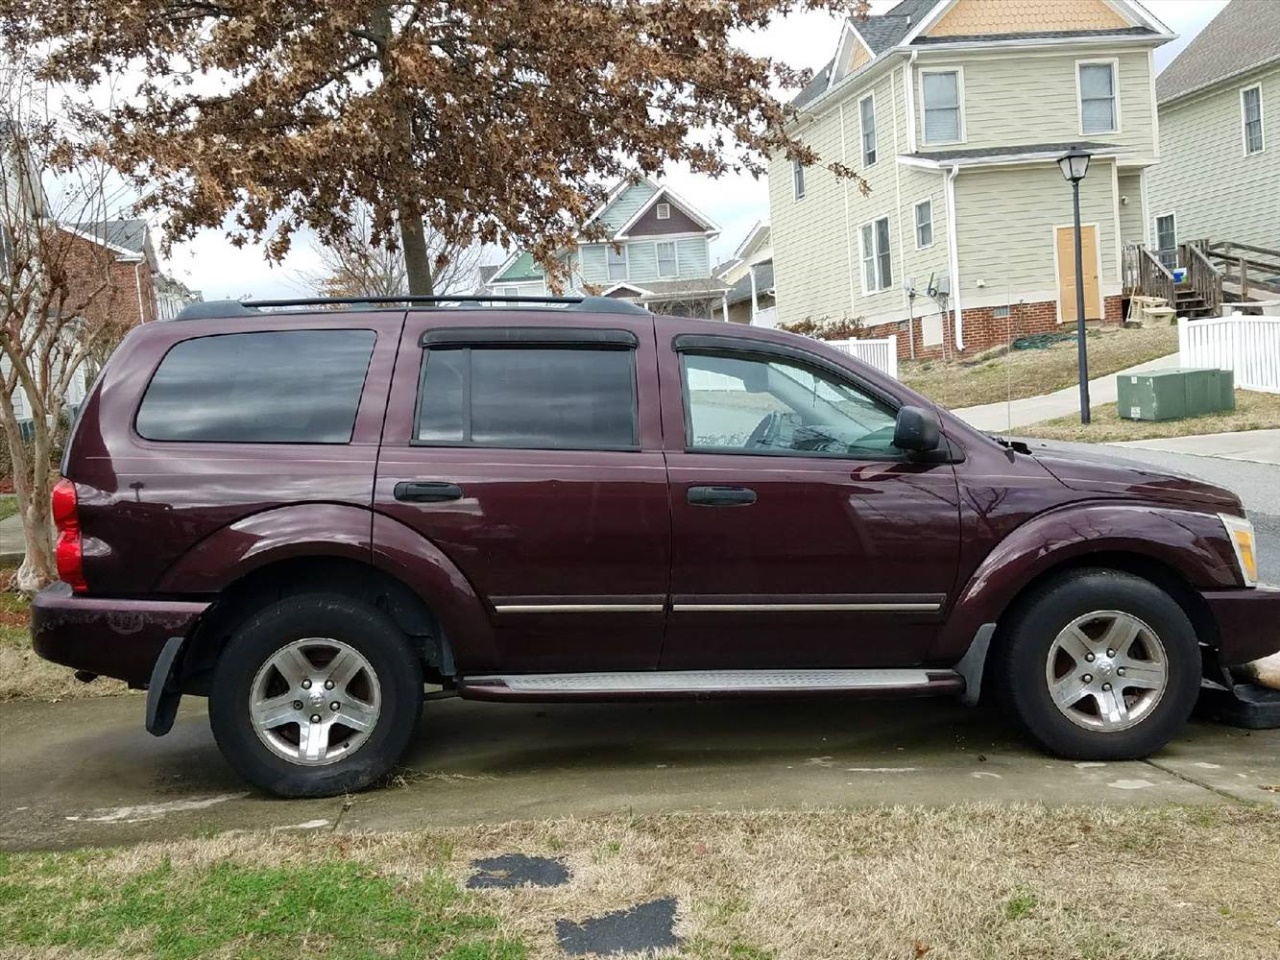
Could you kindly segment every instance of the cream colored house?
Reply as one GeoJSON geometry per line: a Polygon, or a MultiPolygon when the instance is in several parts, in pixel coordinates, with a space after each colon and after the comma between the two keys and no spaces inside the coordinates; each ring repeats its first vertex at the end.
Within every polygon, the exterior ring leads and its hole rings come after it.
{"type": "Polygon", "coordinates": [[[777,315],[774,284],[771,230],[769,223],[758,220],[748,231],[728,261],[715,267],[712,273],[729,287],[724,300],[726,310],[725,319],[734,322],[758,326],[775,327],[777,315]]]}
{"type": "MultiPolygon", "coordinates": [[[[770,204],[779,320],[862,318],[875,335],[911,328],[919,351],[981,349],[1019,335],[1053,330],[1076,319],[1071,189],[1055,161],[1074,144],[1094,153],[1081,193],[1087,319],[1120,319],[1122,244],[1144,237],[1143,178],[1159,159],[1152,51],[1174,35],[1138,3],[1128,0],[903,0],[885,14],[845,23],[832,60],[796,98],[795,131],[825,162],[802,168],[779,154],[770,165],[770,204]],[[834,160],[864,176],[870,193],[825,168],[834,160]]],[[[900,337],[900,355],[909,353],[906,335],[900,337]]]]}
{"type": "Polygon", "coordinates": [[[1147,177],[1148,246],[1170,261],[1177,243],[1189,241],[1234,242],[1280,250],[1280,3],[1275,0],[1232,0],[1162,72],[1156,82],[1161,163],[1147,177]]]}

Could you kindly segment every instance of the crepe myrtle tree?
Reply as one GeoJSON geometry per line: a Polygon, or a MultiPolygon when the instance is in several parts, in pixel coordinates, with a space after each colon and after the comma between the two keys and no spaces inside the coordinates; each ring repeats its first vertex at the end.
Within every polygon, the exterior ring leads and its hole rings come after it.
{"type": "Polygon", "coordinates": [[[605,184],[682,163],[701,174],[761,173],[773,153],[826,168],[867,188],[853,170],[801,143],[786,127],[792,112],[774,91],[802,84],[808,76],[771,57],[747,54],[739,39],[790,12],[817,9],[864,17],[867,0],[470,0],[375,3],[328,0],[12,0],[0,14],[0,33],[15,48],[43,51],[42,77],[87,88],[110,80],[122,102],[113,110],[76,106],[75,119],[110,142],[113,163],[137,179],[148,205],[168,214],[167,242],[187,240],[199,229],[232,223],[232,242],[264,240],[270,258],[283,258],[296,231],[310,227],[325,244],[348,234],[361,204],[372,211],[372,242],[402,249],[410,293],[429,296],[439,261],[428,248],[428,229],[455,245],[480,244],[531,250],[558,288],[567,268],[554,256],[573,240],[603,237],[600,224],[579,235],[578,227],[604,198],[605,184]]]}
{"type": "Polygon", "coordinates": [[[6,445],[25,543],[25,556],[15,578],[18,589],[30,592],[57,578],[51,512],[51,489],[56,478],[51,462],[62,436],[67,391],[94,356],[105,356],[126,331],[112,306],[120,291],[110,269],[113,259],[106,246],[70,225],[103,222],[113,214],[108,204],[110,168],[93,149],[70,144],[39,109],[43,99],[10,72],[1,86],[0,112],[0,428],[6,445]],[[17,404],[19,387],[27,403],[20,420],[17,404]]]}

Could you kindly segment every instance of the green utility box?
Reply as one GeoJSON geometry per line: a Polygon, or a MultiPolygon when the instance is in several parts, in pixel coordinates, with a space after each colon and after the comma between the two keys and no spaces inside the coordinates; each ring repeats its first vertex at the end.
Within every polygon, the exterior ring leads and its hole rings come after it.
{"type": "Polygon", "coordinates": [[[1232,371],[1213,369],[1189,369],[1170,368],[1141,374],[1117,376],[1118,412],[1122,419],[1158,421],[1179,419],[1234,409],[1234,379],[1232,371]]]}

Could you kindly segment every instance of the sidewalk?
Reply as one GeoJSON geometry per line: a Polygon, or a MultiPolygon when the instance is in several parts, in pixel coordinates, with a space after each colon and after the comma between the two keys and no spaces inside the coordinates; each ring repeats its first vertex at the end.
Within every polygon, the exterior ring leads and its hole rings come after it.
{"type": "MultiPolygon", "coordinates": [[[[953,410],[954,414],[979,430],[1004,431],[1075,413],[1080,410],[1078,386],[1072,386],[1047,395],[953,410]]],[[[1118,376],[1148,372],[1154,370],[1178,366],[1178,354],[1173,354],[1089,381],[1089,388],[1091,405],[1115,402],[1117,398],[1116,380],[1118,376]]]]}
{"type": "Polygon", "coordinates": [[[7,564],[11,563],[15,564],[21,562],[25,551],[25,540],[23,534],[20,517],[16,515],[0,520],[0,563],[7,564]]]}
{"type": "Polygon", "coordinates": [[[1280,428],[1147,440],[1116,442],[1108,446],[1152,450],[1274,465],[1280,465],[1280,428]]]}

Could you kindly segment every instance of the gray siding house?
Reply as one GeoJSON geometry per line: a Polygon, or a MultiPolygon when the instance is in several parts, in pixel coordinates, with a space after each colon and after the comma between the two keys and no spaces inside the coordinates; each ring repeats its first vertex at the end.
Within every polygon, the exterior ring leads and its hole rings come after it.
{"type": "MultiPolygon", "coordinates": [[[[608,296],[637,302],[656,312],[721,319],[726,317],[725,295],[731,286],[713,274],[709,250],[710,241],[720,234],[719,227],[693,205],[664,186],[647,179],[619,182],[583,226],[603,224],[608,240],[582,243],[560,256],[567,263],[570,279],[568,291],[608,296]]],[[[484,282],[487,290],[497,296],[525,296],[551,294],[544,271],[528,251],[516,251],[484,282]]]]}
{"type": "Polygon", "coordinates": [[[1147,185],[1148,207],[1148,246],[1170,261],[1178,243],[1189,241],[1234,242],[1280,250],[1280,3],[1273,0],[1232,0],[1156,79],[1161,162],[1149,174],[1147,185]]]}
{"type": "Polygon", "coordinates": [[[869,194],[820,165],[801,167],[779,154],[770,163],[770,202],[779,321],[861,318],[872,335],[899,334],[899,354],[909,353],[908,328],[917,354],[981,349],[1022,334],[1050,331],[1076,319],[1071,191],[1055,162],[1072,145],[1083,145],[1094,157],[1081,189],[1087,319],[1120,319],[1124,244],[1144,239],[1143,180],[1159,158],[1152,51],[1174,35],[1139,4],[1123,0],[904,0],[882,15],[845,23],[831,61],[795,99],[794,132],[827,162],[841,161],[867,179],[869,194]]]}

